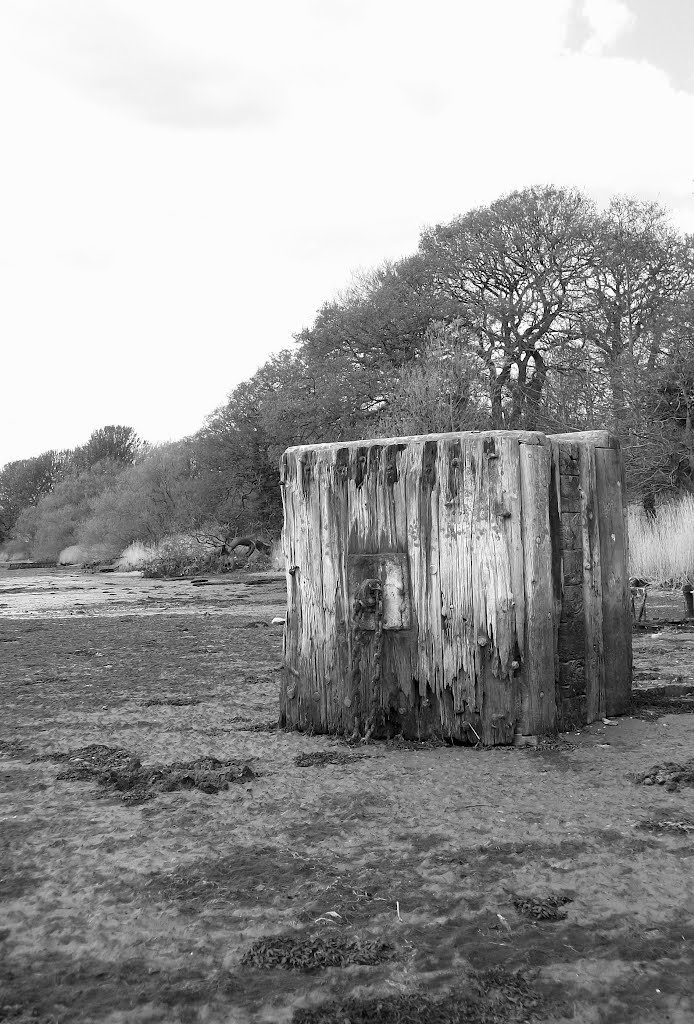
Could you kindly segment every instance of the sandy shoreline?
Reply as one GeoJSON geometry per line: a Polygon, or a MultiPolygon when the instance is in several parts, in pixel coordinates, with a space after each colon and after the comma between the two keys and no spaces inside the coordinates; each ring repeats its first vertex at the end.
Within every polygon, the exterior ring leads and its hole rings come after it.
{"type": "MultiPolygon", "coordinates": [[[[15,573],[0,575],[0,584],[27,585],[25,593],[0,593],[0,601],[34,601],[23,613],[0,608],[0,864],[0,1005],[7,1021],[209,1022],[303,1021],[331,1000],[344,1007],[353,999],[384,999],[381,1020],[396,999],[415,1001],[473,987],[484,970],[520,971],[537,1000],[522,1002],[520,1020],[688,1024],[694,1017],[694,834],[645,829],[644,823],[694,820],[694,789],[636,786],[633,776],[660,762],[694,759],[694,735],[689,714],[619,719],[616,726],[596,724],[548,750],[394,747],[379,743],[352,751],[332,738],[267,731],[277,712],[277,676],[282,630],[267,624],[282,607],[282,587],[258,586],[241,602],[236,587],[190,590],[190,584],[166,584],[167,606],[154,581],[98,581],[99,601],[89,575],[51,591],[51,580],[30,584],[15,573]],[[122,748],[146,764],[182,762],[203,756],[248,763],[257,777],[212,796],[196,790],[168,792],[131,807],[92,781],[59,781],[60,763],[39,758],[91,744],[122,748]],[[243,966],[252,943],[284,934],[389,943],[392,956],[370,966],[348,965],[305,971],[243,966]],[[515,908],[512,895],[539,898],[551,893],[570,898],[564,920],[540,921],[515,908]],[[343,762],[297,766],[298,754],[344,753],[343,762]],[[61,615],[76,596],[92,611],[61,615]],[[125,601],[127,613],[116,613],[113,600],[125,601]]],[[[663,670],[662,643],[645,639],[639,657],[663,670]]]]}

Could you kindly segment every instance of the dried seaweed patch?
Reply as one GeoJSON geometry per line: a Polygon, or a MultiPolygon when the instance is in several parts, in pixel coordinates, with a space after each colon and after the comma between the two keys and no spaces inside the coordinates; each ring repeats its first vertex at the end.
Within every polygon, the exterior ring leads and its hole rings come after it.
{"type": "Polygon", "coordinates": [[[637,784],[648,785],[662,785],[670,792],[678,791],[683,786],[694,786],[694,758],[682,764],[671,762],[666,762],[653,766],[646,771],[635,776],[634,780],[637,784]]]}
{"type": "Polygon", "coordinates": [[[159,793],[193,788],[212,795],[228,788],[229,783],[242,783],[257,776],[246,762],[222,761],[212,757],[202,757],[190,762],[175,762],[169,765],[154,764],[149,766],[142,764],[139,758],[122,748],[95,744],[86,747],[48,755],[50,759],[65,762],[70,766],[56,776],[58,780],[95,782],[110,794],[117,794],[123,802],[130,805],[145,802],[159,793]]]}
{"type": "Polygon", "coordinates": [[[263,968],[280,968],[306,971],[331,967],[342,967],[350,965],[372,965],[394,958],[394,949],[388,944],[379,940],[367,940],[356,937],[345,937],[342,933],[326,936],[302,936],[296,933],[271,936],[256,941],[244,955],[241,961],[242,965],[263,968]]]}
{"type": "Polygon", "coordinates": [[[556,921],[566,918],[567,914],[559,908],[571,902],[572,898],[565,895],[555,894],[549,894],[545,896],[522,896],[509,891],[514,908],[520,913],[538,920],[556,921]]]}
{"type": "Polygon", "coordinates": [[[294,758],[294,764],[299,767],[321,767],[328,764],[339,765],[349,764],[370,756],[362,753],[338,751],[316,751],[314,752],[305,752],[298,755],[294,758]]]}
{"type": "Polygon", "coordinates": [[[690,836],[694,837],[694,819],[688,817],[684,817],[679,819],[647,819],[639,823],[638,827],[644,830],[656,833],[669,833],[690,836]]]}
{"type": "Polygon", "coordinates": [[[442,996],[432,996],[420,991],[403,994],[362,999],[351,998],[343,1002],[331,1001],[315,1008],[295,1010],[291,1024],[344,1024],[345,1020],[353,1024],[520,1024],[537,1019],[536,1013],[541,1009],[539,997],[534,994],[521,972],[511,973],[499,968],[493,968],[470,976],[465,986],[451,991],[442,996]]]}

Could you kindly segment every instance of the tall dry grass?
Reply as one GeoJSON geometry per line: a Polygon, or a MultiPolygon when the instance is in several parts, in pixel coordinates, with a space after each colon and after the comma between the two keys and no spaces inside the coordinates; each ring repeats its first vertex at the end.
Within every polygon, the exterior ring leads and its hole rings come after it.
{"type": "Polygon", "coordinates": [[[135,541],[128,546],[120,555],[118,561],[118,568],[123,571],[128,571],[139,570],[156,554],[156,545],[152,544],[147,544],[141,541],[135,541]]]}
{"type": "Polygon", "coordinates": [[[659,508],[656,519],[649,519],[638,506],[629,506],[629,541],[630,575],[644,578],[654,585],[667,586],[680,586],[687,581],[694,582],[694,495],[688,495],[659,508]]]}
{"type": "Polygon", "coordinates": [[[271,543],[270,561],[273,569],[280,571],[285,569],[285,557],[282,542],[281,540],[275,539],[271,543]]]}

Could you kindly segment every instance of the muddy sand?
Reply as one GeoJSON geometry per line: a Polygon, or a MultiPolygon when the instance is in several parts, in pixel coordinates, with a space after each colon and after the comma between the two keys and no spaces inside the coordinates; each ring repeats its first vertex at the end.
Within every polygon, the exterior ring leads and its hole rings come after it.
{"type": "MultiPolygon", "coordinates": [[[[635,680],[642,689],[632,716],[593,725],[539,750],[379,743],[353,749],[334,739],[274,730],[282,629],[269,623],[284,610],[284,582],[275,574],[234,574],[232,584],[202,587],[125,575],[0,569],[0,1021],[16,1024],[290,1022],[297,1024],[557,1021],[691,1024],[694,1018],[694,735],[693,629],[650,625],[635,633],[635,680]]],[[[681,614],[679,600],[651,597],[651,611],[671,619],[681,614]]]]}

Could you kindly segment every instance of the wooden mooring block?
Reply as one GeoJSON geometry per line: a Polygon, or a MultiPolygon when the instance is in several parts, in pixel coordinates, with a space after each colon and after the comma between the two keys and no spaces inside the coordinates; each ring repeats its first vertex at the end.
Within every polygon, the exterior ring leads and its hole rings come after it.
{"type": "Polygon", "coordinates": [[[622,471],[618,442],[605,431],[549,436],[534,432],[493,431],[434,435],[296,447],[285,452],[281,463],[288,598],[280,708],[282,724],[304,730],[344,734],[352,738],[397,736],[418,740],[437,736],[464,743],[502,744],[550,734],[626,710],[631,681],[631,630],[622,471]]]}

